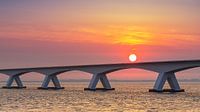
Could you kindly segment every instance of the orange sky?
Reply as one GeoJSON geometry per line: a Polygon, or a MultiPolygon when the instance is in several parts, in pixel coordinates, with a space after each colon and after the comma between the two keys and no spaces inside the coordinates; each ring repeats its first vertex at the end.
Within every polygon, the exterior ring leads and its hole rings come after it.
{"type": "MultiPolygon", "coordinates": [[[[138,55],[138,62],[149,61],[175,60],[190,59],[199,59],[200,53],[198,49],[200,46],[200,21],[200,13],[199,0],[74,0],[60,1],[50,0],[46,1],[34,0],[19,0],[17,1],[13,0],[5,1],[0,1],[0,55],[0,68],[7,68],[43,66],[66,65],[88,64],[107,63],[118,63],[129,62],[128,57],[129,54],[134,53],[138,55]]],[[[146,72],[139,72],[143,76],[132,76],[130,71],[125,72],[130,75],[124,76],[115,75],[120,79],[126,79],[125,77],[131,76],[131,79],[148,77],[146,72]]],[[[193,78],[200,77],[195,74],[190,77],[193,78]]]]}

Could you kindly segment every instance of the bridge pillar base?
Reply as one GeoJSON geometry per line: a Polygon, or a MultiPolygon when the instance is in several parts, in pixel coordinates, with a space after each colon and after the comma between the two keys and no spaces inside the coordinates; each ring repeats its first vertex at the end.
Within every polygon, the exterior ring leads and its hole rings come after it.
{"type": "Polygon", "coordinates": [[[92,91],[101,90],[105,91],[110,90],[116,90],[113,88],[111,88],[111,86],[107,77],[106,74],[102,74],[101,73],[97,74],[94,74],[92,78],[88,87],[89,88],[84,88],[84,90],[92,91]],[[96,88],[97,84],[99,81],[102,83],[103,88],[96,88]]]}
{"type": "Polygon", "coordinates": [[[162,92],[160,93],[165,92],[185,92],[185,90],[183,89],[178,90],[170,89],[157,90],[155,89],[149,89],[149,92],[162,92]]]}
{"type": "Polygon", "coordinates": [[[1,88],[6,89],[23,89],[27,87],[25,86],[21,87],[15,86],[7,87],[9,86],[4,86],[1,88]]]}
{"type": "Polygon", "coordinates": [[[84,88],[85,91],[98,91],[96,90],[106,91],[115,90],[115,88],[108,88],[110,89],[102,88],[97,88],[93,89],[89,88],[84,88]]]}
{"type": "Polygon", "coordinates": [[[38,87],[38,89],[47,90],[51,90],[49,89],[54,90],[64,89],[64,87],[61,87],[60,83],[56,75],[46,75],[43,82],[41,87],[38,87]],[[50,82],[51,81],[52,81],[54,86],[55,87],[48,87],[48,86],[50,82]]]}
{"type": "Polygon", "coordinates": [[[4,85],[2,88],[7,89],[22,89],[27,87],[25,86],[24,86],[19,76],[20,75],[13,75],[15,76],[10,76],[8,80],[7,79],[7,83],[5,87],[4,85]],[[12,85],[14,81],[16,82],[16,86],[12,86],[12,85]]]}
{"type": "Polygon", "coordinates": [[[45,90],[60,90],[65,88],[63,87],[38,87],[38,89],[45,90]]]}
{"type": "Polygon", "coordinates": [[[169,72],[165,73],[160,73],[154,85],[154,88],[149,90],[149,92],[184,92],[184,89],[181,89],[180,87],[177,79],[174,72],[169,72]],[[169,83],[170,89],[163,89],[164,85],[166,81],[169,83]]]}

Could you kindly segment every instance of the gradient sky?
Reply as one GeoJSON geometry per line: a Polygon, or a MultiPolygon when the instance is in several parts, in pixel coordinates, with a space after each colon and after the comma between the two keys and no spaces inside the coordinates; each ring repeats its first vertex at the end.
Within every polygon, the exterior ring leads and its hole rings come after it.
{"type": "MultiPolygon", "coordinates": [[[[200,0],[0,0],[0,68],[12,68],[27,67],[44,66],[67,65],[89,64],[108,63],[125,63],[129,62],[128,57],[129,54],[134,53],[138,56],[138,62],[149,61],[177,60],[192,59],[200,59],[200,54],[199,50],[200,46],[200,0]]],[[[148,79],[154,77],[154,73],[135,70],[124,70],[126,71],[119,72],[112,76],[117,79],[148,79]],[[138,73],[142,75],[137,75],[138,73]]],[[[179,77],[183,78],[199,78],[199,74],[195,73],[200,71],[200,70],[192,70],[183,73],[187,74],[179,77]]]]}

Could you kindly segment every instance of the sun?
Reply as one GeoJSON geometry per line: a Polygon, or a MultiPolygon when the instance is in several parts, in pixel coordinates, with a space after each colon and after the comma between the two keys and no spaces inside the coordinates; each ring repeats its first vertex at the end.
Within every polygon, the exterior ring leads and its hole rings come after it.
{"type": "Polygon", "coordinates": [[[131,54],[130,56],[129,54],[129,59],[131,62],[135,62],[137,59],[137,58],[136,54],[131,54]]]}

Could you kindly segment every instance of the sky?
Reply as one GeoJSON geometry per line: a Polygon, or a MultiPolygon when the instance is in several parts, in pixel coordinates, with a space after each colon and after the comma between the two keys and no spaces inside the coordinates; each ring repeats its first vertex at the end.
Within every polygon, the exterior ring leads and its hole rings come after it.
{"type": "MultiPolygon", "coordinates": [[[[133,53],[137,55],[137,62],[176,60],[183,60],[200,59],[200,53],[198,48],[200,48],[200,21],[200,1],[198,0],[47,0],[0,0],[0,68],[13,68],[28,67],[47,66],[70,65],[95,64],[106,63],[129,63],[128,56],[133,53]]],[[[115,79],[151,79],[155,77],[154,73],[149,72],[142,70],[125,70],[115,73],[111,77],[115,79]]],[[[193,70],[187,71],[178,77],[182,78],[199,78],[199,74],[197,74],[200,70],[197,69],[193,70]]],[[[77,78],[85,76],[76,75],[77,78]]]]}

